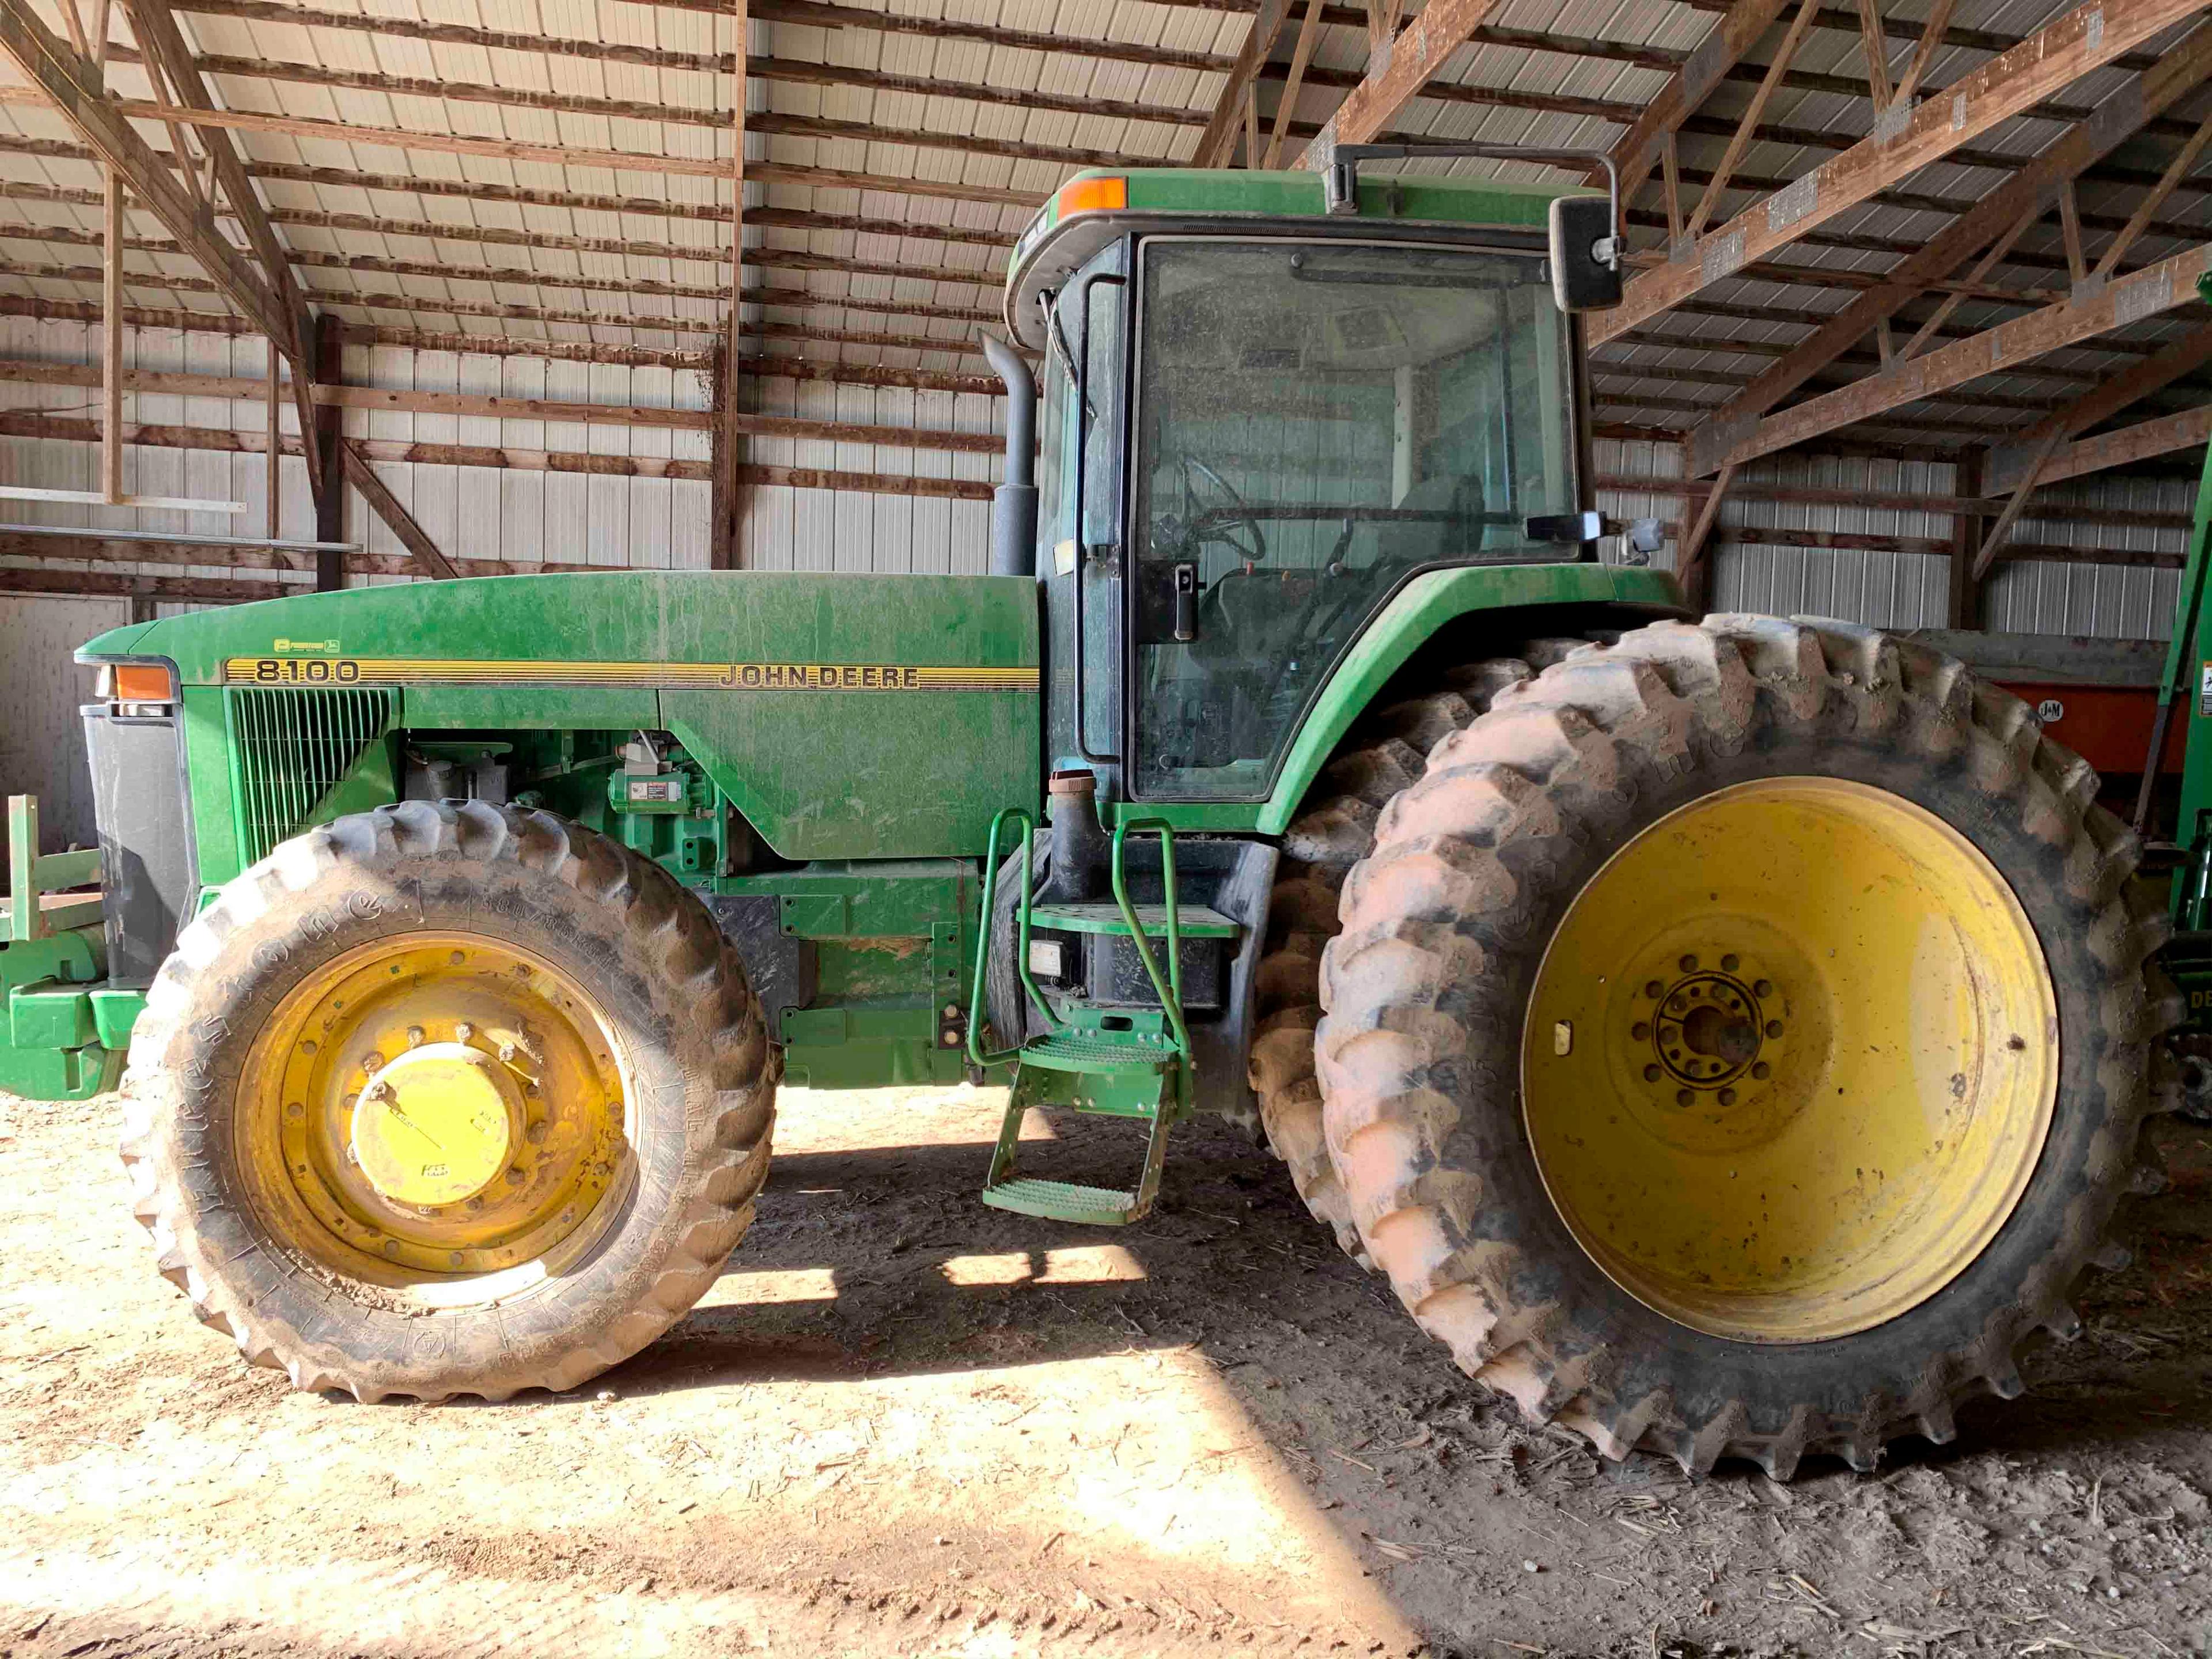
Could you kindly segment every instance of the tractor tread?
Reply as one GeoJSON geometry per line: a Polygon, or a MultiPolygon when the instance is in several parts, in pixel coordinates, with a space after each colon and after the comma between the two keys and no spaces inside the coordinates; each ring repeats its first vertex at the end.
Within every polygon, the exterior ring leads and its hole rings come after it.
{"type": "Polygon", "coordinates": [[[399,1395],[431,1402],[465,1394],[497,1401],[528,1388],[569,1390],[635,1354],[680,1319],[713,1283],[748,1227],[766,1174],[780,1063],[738,961],[699,902],[659,867],[602,836],[550,813],[481,803],[408,801],[336,820],[286,841],[233,881],[187,928],[153,983],[131,1045],[122,1158],[131,1183],[134,1212],[152,1234],[161,1273],[185,1291],[203,1322],[229,1335],[250,1364],[283,1370],[299,1390],[344,1392],[364,1402],[399,1395]],[[595,1290],[579,1271],[575,1304],[506,1317],[507,1304],[452,1319],[398,1316],[274,1244],[221,1170],[228,1108],[222,1091],[229,1002],[241,977],[234,938],[252,933],[256,959],[312,947],[384,895],[402,896],[426,867],[550,878],[605,915],[625,961],[666,994],[669,1026],[698,1068],[681,1170],[618,1285],[595,1290]],[[347,887],[349,872],[372,878],[347,887]]]}
{"type": "Polygon", "coordinates": [[[1343,929],[1324,949],[1317,1048],[1324,1141],[1334,1182],[1303,1177],[1357,1233],[1406,1306],[1468,1374],[1516,1400],[1528,1417],[1580,1431],[1609,1458],[1652,1449],[1700,1476],[1723,1457],[1747,1458],[1781,1480],[1814,1455],[1871,1469],[1887,1440],[1904,1432],[1949,1440],[1957,1400],[2021,1391],[2014,1350],[2033,1331],[2078,1328],[2068,1297],[2084,1266],[2121,1261],[2104,1243],[2118,1199],[2147,1177],[2139,1128],[2179,1091],[2149,1086],[2152,1042],[2179,1011],[2151,957],[2161,933],[2130,886],[2140,845],[2094,801],[2079,760],[2044,737],[2023,705],[1932,650],[1834,621],[1716,615],[1699,623],[1668,622],[1553,654],[1551,665],[1429,752],[1424,777],[1381,807],[1375,848],[1340,879],[1343,929]],[[1869,1332],[1864,1376],[1838,1364],[1796,1398],[1763,1367],[1720,1355],[1695,1376],[1633,1351],[1607,1304],[1553,1265],[1498,1179],[1518,1125],[1520,1014],[1498,969],[1474,971],[1486,950],[1501,957],[1547,937],[1543,893],[1579,848],[1614,845],[1638,827],[1639,799],[1721,756],[1752,753],[1761,742],[1815,732],[1895,752],[1905,763],[1970,779],[1992,816],[2055,877],[2081,945],[2068,957],[2087,1060],[2067,1085],[2067,1146],[2022,1203],[2021,1243],[1967,1294],[1906,1332],[1899,1321],[1869,1332]],[[1905,1351],[1926,1329],[1948,1333],[1927,1352],[1905,1351]]]}

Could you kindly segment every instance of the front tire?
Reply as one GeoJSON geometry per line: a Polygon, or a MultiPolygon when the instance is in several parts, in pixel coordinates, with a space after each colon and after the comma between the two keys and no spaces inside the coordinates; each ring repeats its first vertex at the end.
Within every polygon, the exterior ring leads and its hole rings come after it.
{"type": "Polygon", "coordinates": [[[2135,890],[2136,840],[2094,804],[2094,773],[2043,737],[2025,707],[1933,653],[1844,624],[1714,616],[1699,626],[1667,622],[1573,653],[1434,750],[1423,779],[1394,800],[1346,888],[1342,933],[1325,954],[1319,1056],[1329,1158],[1363,1242],[1407,1307],[1468,1372],[1620,1458],[1638,1446],[1669,1454],[1692,1474],[1737,1455],[1785,1479],[1808,1452],[1869,1468],[1893,1435],[1951,1438],[1954,1403],[1977,1392],[2018,1393],[2014,1346],[2033,1329],[2078,1329],[2066,1297],[2135,1176],[2154,1040],[2180,1010],[2148,959],[2166,934],[2162,911],[2135,890]]]}
{"type": "Polygon", "coordinates": [[[151,988],[130,1051],[125,1161],[161,1270],[252,1363],[284,1370],[297,1389],[430,1400],[576,1387],[654,1340],[709,1287],[749,1224],[768,1162],[778,1064],[739,963],[700,903],[660,869],[604,837],[548,813],[473,804],[407,802],[309,830],[234,879],[184,933],[151,988]]]}

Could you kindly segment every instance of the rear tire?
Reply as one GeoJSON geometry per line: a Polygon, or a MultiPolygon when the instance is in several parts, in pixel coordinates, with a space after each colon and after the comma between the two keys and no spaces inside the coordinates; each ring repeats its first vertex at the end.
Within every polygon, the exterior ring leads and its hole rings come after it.
{"type": "MultiPolygon", "coordinates": [[[[1434,750],[1423,779],[1393,800],[1344,893],[1344,930],[1323,957],[1320,1071],[1329,1159],[1360,1238],[1408,1309],[1472,1376],[1514,1397],[1530,1418],[1576,1428],[1615,1459],[1638,1447],[1668,1453],[1694,1474],[1736,1455],[1786,1479],[1805,1454],[1833,1453],[1862,1470],[1900,1432],[1948,1441],[1960,1398],[2021,1391],[2014,1346],[2038,1327],[2069,1336],[2079,1326],[2065,1298],[2084,1266],[2125,1260],[2101,1241],[2118,1199],[2137,1180],[2154,1040],[2182,1011],[2149,958],[2166,934],[2163,911],[2130,881],[2140,846],[2094,799],[2094,773],[2043,736],[2024,705],[1934,653],[1845,624],[1726,616],[1656,625],[1573,653],[1434,750]],[[1673,1095],[1654,1103],[1585,1087],[1565,1109],[1538,1065],[1604,1032],[1534,1012],[1577,902],[1614,860],[1694,803],[1807,778],[1957,841],[2023,915],[2019,960],[2045,964],[2056,1025],[1952,1083],[1970,1125],[1992,1079],[2048,1059],[2047,1125],[2013,1156],[2016,1188],[1958,1177],[1988,1224],[1941,1283],[1871,1316],[1847,1299],[1856,1238],[1791,1185],[1745,1207],[1722,1151],[1710,1186],[1577,1188],[1555,1112],[1587,1140],[1663,1135],[1673,1095]],[[1653,1230],[1707,1213],[1744,1216],[1743,1261],[1765,1229],[1837,1238],[1836,1253],[1748,1279],[1741,1331],[1701,1301],[1694,1274],[1632,1260],[1644,1203],[1653,1230]]],[[[1883,1105],[1835,1107],[1815,1071],[1781,1121],[1822,1125],[1844,1163],[1883,1105]]],[[[1887,1039],[1843,1008],[1821,1066],[1887,1039]]],[[[1961,981],[1949,955],[1942,994],[1970,1011],[1989,1006],[1978,968],[1961,981]]],[[[1632,996],[1626,969],[1611,988],[1594,971],[1577,979],[1595,1007],[1632,996]]],[[[1698,1256],[1701,1267],[1737,1248],[1732,1235],[1698,1256]]],[[[1772,1088],[1798,1074],[1778,1049],[1772,1088]]],[[[1694,919],[1705,896],[1684,890],[1681,911],[1694,919]]]]}
{"type": "Polygon", "coordinates": [[[662,870],[605,837],[547,813],[470,803],[405,802],[308,830],[240,875],[184,933],[151,988],[131,1048],[124,1159],[161,1270],[252,1364],[284,1370],[297,1389],[435,1401],[461,1393],[501,1400],[525,1388],[573,1389],[646,1346],[683,1316],[714,1281],[747,1228],[767,1166],[779,1064],[739,963],[701,904],[662,870]]]}

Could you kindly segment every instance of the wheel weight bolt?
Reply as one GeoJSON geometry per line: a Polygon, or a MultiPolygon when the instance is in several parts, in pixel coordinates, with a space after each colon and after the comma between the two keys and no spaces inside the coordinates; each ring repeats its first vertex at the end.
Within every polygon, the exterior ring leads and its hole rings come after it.
{"type": "Polygon", "coordinates": [[[1644,1022],[1637,1022],[1632,1026],[1631,1036],[1633,1040],[1640,1041],[1647,1039],[1650,1034],[1650,1025],[1644,1022]]]}
{"type": "Polygon", "coordinates": [[[1679,965],[1683,972],[1693,972],[1698,969],[1698,960],[1694,954],[1686,954],[1679,959],[1679,965]]]}
{"type": "Polygon", "coordinates": [[[1662,995],[1664,988],[1660,981],[1653,980],[1647,982],[1644,988],[1644,995],[1656,1000],[1662,995]]]}
{"type": "Polygon", "coordinates": [[[1644,1077],[1648,1081],[1657,1082],[1662,1075],[1662,1068],[1656,1064],[1649,1064],[1644,1069],[1644,1077]]]}
{"type": "Polygon", "coordinates": [[[1753,994],[1762,999],[1772,995],[1774,988],[1771,981],[1763,978],[1755,981],[1753,988],[1753,994]]]}
{"type": "Polygon", "coordinates": [[[1686,1108],[1692,1104],[1694,1097],[1689,1089],[1681,1089],[1677,1091],[1676,1103],[1679,1107],[1686,1108]]]}
{"type": "Polygon", "coordinates": [[[1718,1103],[1723,1107],[1734,1106],[1737,1098],[1736,1091],[1728,1088],[1723,1088],[1718,1094],[1718,1103]]]}
{"type": "Polygon", "coordinates": [[[1784,1034],[1784,1026],[1781,1021],[1769,1021],[1765,1027],[1765,1035],[1771,1038],[1778,1038],[1784,1034]]]}
{"type": "Polygon", "coordinates": [[[1733,953],[1724,954],[1721,960],[1721,968],[1725,971],[1735,972],[1740,965],[1740,957],[1733,953]]]}
{"type": "Polygon", "coordinates": [[[1771,1067],[1770,1064],[1763,1060],[1755,1063],[1752,1068],[1752,1075],[1755,1079],[1764,1081],[1771,1076],[1771,1067]]]}

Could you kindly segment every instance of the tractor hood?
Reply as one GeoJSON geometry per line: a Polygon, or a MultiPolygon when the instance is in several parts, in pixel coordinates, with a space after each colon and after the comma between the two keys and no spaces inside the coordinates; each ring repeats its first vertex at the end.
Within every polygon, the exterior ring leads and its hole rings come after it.
{"type": "Polygon", "coordinates": [[[998,807],[1035,800],[1039,774],[1037,587],[1028,579],[924,575],[881,578],[794,573],[626,571],[408,584],[294,597],[189,614],[109,631],[81,647],[80,661],[132,658],[173,665],[195,749],[216,752],[238,718],[238,699],[267,690],[370,695],[393,731],[647,730],[669,732],[696,757],[776,852],[799,860],[980,853],[998,807]]]}

